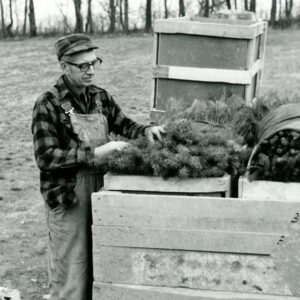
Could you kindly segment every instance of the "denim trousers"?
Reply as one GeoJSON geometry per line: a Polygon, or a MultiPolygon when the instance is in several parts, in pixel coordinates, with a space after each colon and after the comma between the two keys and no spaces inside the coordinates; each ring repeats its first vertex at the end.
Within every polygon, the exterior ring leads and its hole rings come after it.
{"type": "Polygon", "coordinates": [[[103,184],[103,174],[97,170],[88,168],[82,170],[77,173],[75,192],[78,201],[71,207],[67,207],[61,204],[51,210],[46,204],[46,216],[48,232],[48,266],[50,293],[50,300],[92,300],[93,271],[92,250],[92,228],[91,193],[99,191],[103,184]]]}

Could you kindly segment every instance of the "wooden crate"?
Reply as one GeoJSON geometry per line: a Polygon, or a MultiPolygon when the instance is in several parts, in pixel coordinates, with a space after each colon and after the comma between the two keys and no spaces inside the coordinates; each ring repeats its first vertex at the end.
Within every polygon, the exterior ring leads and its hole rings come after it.
{"type": "Polygon", "coordinates": [[[0,300],[21,300],[20,294],[19,290],[15,289],[8,288],[4,287],[0,287],[0,300]]]}
{"type": "Polygon", "coordinates": [[[300,202],[300,183],[289,183],[269,181],[259,180],[250,181],[245,177],[241,177],[239,180],[239,184],[238,193],[240,198],[262,200],[272,200],[289,201],[291,200],[300,202]]]}
{"type": "MultiPolygon", "coordinates": [[[[286,229],[295,212],[299,209],[299,202],[294,201],[254,200],[235,198],[205,197],[176,191],[181,182],[167,184],[168,192],[164,191],[162,187],[163,183],[153,182],[151,176],[145,186],[146,178],[139,179],[132,177],[131,185],[119,176],[114,187],[114,178],[110,175],[105,181],[105,189],[111,189],[92,194],[93,216],[94,294],[94,299],[150,300],[217,299],[300,299],[292,296],[288,284],[277,270],[270,255],[286,229]],[[136,185],[138,190],[132,190],[136,185]]],[[[194,192],[194,188],[189,189],[194,192]]]]}
{"type": "Polygon", "coordinates": [[[161,113],[168,109],[170,101],[177,102],[182,105],[190,105],[194,99],[207,99],[211,98],[220,99],[222,94],[228,95],[235,94],[245,99],[246,103],[250,103],[259,93],[261,82],[265,47],[267,23],[259,21],[233,20],[202,18],[175,18],[177,19],[156,20],[154,26],[154,54],[153,83],[151,104],[152,108],[151,115],[151,120],[156,121],[161,113]]]}
{"type": "Polygon", "coordinates": [[[161,177],[157,177],[126,175],[116,175],[106,174],[104,177],[104,190],[111,191],[131,192],[154,193],[158,193],[196,195],[224,197],[229,197],[231,189],[230,190],[231,180],[229,175],[217,178],[192,178],[184,180],[173,178],[162,179],[161,177]]]}

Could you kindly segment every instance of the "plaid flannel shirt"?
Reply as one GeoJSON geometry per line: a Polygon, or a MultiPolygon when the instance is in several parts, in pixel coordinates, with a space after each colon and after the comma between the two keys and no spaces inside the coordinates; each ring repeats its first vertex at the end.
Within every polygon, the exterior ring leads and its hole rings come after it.
{"type": "Polygon", "coordinates": [[[41,193],[49,206],[53,208],[62,203],[66,205],[70,205],[74,203],[75,195],[74,190],[76,183],[76,175],[78,168],[87,167],[89,162],[93,157],[93,150],[89,147],[81,147],[77,136],[73,131],[69,116],[64,111],[61,105],[63,101],[70,101],[73,107],[75,112],[87,114],[98,113],[96,102],[96,97],[101,100],[102,108],[102,112],[106,117],[108,122],[109,132],[113,132],[129,138],[135,138],[144,133],[147,126],[141,125],[126,117],[110,95],[104,90],[94,85],[89,87],[86,94],[87,100],[77,98],[68,84],[65,76],[63,75],[58,80],[54,87],[57,89],[57,95],[47,91],[38,98],[35,104],[33,111],[32,130],[36,162],[40,170],[40,187],[41,193]]]}

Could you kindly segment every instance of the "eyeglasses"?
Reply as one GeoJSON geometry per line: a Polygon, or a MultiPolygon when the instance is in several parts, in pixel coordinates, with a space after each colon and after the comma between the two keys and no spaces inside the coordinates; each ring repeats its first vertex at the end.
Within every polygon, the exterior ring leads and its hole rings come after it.
{"type": "Polygon", "coordinates": [[[80,69],[81,72],[87,72],[90,68],[92,65],[94,69],[95,68],[96,68],[100,66],[102,62],[102,59],[98,57],[97,58],[97,59],[91,62],[89,62],[78,64],[73,63],[68,61],[64,61],[65,63],[75,66],[79,69],[80,69]]]}

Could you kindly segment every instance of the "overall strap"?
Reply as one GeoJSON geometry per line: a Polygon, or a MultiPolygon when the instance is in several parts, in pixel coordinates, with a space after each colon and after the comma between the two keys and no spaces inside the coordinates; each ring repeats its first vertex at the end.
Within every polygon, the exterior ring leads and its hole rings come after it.
{"type": "MultiPolygon", "coordinates": [[[[64,111],[67,115],[73,114],[74,112],[74,108],[72,106],[70,101],[66,100],[61,100],[61,106],[64,111]]],[[[59,93],[57,89],[54,86],[52,87],[47,91],[49,92],[55,96],[55,97],[59,99],[59,93]]]]}
{"type": "Polygon", "coordinates": [[[74,109],[71,104],[71,102],[67,100],[63,100],[61,106],[62,107],[64,111],[67,115],[74,114],[74,109]]]}
{"type": "Polygon", "coordinates": [[[102,114],[103,108],[103,107],[100,95],[98,92],[95,97],[95,100],[96,108],[98,112],[98,113],[102,114]]]}

